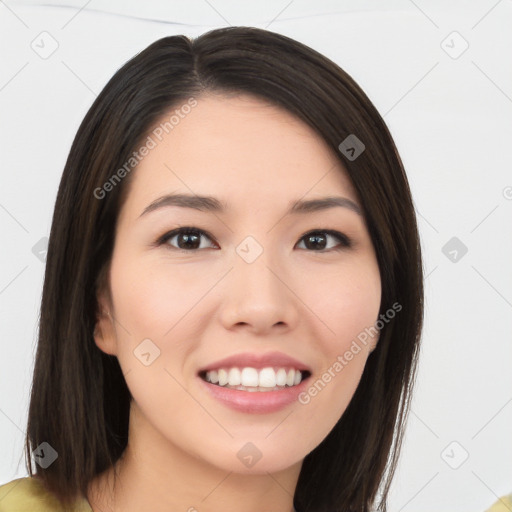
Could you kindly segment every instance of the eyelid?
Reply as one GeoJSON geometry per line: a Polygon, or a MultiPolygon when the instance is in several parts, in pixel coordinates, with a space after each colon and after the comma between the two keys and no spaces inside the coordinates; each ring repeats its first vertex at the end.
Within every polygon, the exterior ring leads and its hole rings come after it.
{"type": "MultiPolygon", "coordinates": [[[[342,232],[336,230],[330,229],[315,228],[301,235],[297,243],[301,242],[307,237],[317,233],[329,235],[337,239],[339,243],[338,247],[327,249],[323,249],[316,251],[304,249],[308,252],[326,253],[335,251],[339,251],[352,248],[354,244],[352,238],[342,232]]],[[[191,226],[180,226],[161,235],[154,244],[156,246],[164,245],[169,239],[173,238],[177,235],[188,232],[194,232],[202,236],[206,236],[211,241],[218,245],[211,233],[204,229],[191,226]]],[[[205,249],[195,249],[187,250],[172,246],[168,246],[173,250],[189,253],[197,252],[205,249]]]]}
{"type": "MultiPolygon", "coordinates": [[[[325,229],[320,228],[316,229],[313,229],[302,235],[299,241],[301,241],[308,236],[310,236],[316,233],[320,233],[329,235],[337,239],[340,243],[342,248],[346,248],[347,249],[353,247],[353,240],[349,236],[342,232],[336,230],[330,229],[325,229]]],[[[333,249],[320,251],[309,251],[312,252],[328,252],[331,250],[337,250],[341,248],[333,249]]]]}
{"type": "MultiPolygon", "coordinates": [[[[159,246],[165,244],[167,241],[175,236],[188,231],[192,232],[196,232],[201,235],[205,236],[214,242],[215,238],[207,230],[186,225],[188,226],[180,226],[163,234],[163,235],[158,238],[154,245],[159,246]]],[[[191,250],[186,250],[170,246],[175,250],[186,252],[197,252],[199,249],[191,250]]]]}

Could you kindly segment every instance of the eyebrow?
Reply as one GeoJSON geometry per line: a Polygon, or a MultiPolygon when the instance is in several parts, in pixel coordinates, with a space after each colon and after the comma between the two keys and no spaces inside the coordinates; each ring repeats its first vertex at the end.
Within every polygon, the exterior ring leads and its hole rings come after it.
{"type": "MultiPolygon", "coordinates": [[[[211,196],[205,196],[182,194],[169,194],[156,199],[145,208],[139,217],[161,208],[175,206],[194,209],[205,212],[224,213],[227,209],[227,205],[216,198],[211,196]]],[[[339,196],[327,196],[329,197],[307,200],[297,200],[291,203],[286,215],[293,214],[302,214],[315,212],[337,207],[348,208],[362,217],[361,209],[358,204],[347,198],[339,196]]]]}

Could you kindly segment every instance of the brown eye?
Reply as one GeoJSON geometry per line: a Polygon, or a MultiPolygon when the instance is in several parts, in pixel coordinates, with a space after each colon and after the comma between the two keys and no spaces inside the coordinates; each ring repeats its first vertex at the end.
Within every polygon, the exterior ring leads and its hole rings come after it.
{"type": "Polygon", "coordinates": [[[205,231],[195,228],[184,227],[174,230],[166,234],[158,240],[158,245],[166,244],[171,246],[173,248],[184,251],[191,252],[197,250],[206,248],[202,242],[202,239],[206,239],[211,240],[211,237],[205,231]],[[174,243],[167,243],[172,240],[175,240],[174,243]]]}
{"type": "MultiPolygon", "coordinates": [[[[218,247],[212,242],[213,237],[203,230],[191,227],[181,227],[165,234],[157,241],[157,245],[166,245],[170,248],[186,252],[192,252],[207,248],[218,247]],[[208,240],[213,243],[209,245],[202,242],[203,240],[208,240]]],[[[326,252],[332,250],[341,250],[352,246],[351,240],[345,234],[332,230],[316,230],[303,235],[298,245],[303,244],[302,248],[314,252],[326,252]]]]}
{"type": "Polygon", "coordinates": [[[332,249],[339,250],[351,247],[351,241],[345,234],[332,230],[316,230],[308,233],[301,238],[301,242],[304,241],[304,248],[308,250],[319,252],[332,249]],[[338,244],[329,244],[329,238],[338,240],[338,244]]]}

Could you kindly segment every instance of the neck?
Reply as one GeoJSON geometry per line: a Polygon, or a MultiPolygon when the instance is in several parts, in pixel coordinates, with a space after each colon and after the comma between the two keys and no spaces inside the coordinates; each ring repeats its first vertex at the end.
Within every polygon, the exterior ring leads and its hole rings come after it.
{"type": "Polygon", "coordinates": [[[293,512],[293,497],[302,462],[278,472],[258,474],[243,474],[214,466],[176,446],[145,422],[133,401],[130,413],[129,442],[123,455],[114,468],[110,468],[91,482],[88,494],[88,500],[94,512],[118,511],[131,512],[146,510],[161,512],[172,510],[187,512],[238,512],[242,507],[245,512],[259,512],[269,510],[280,512],[293,512]]]}

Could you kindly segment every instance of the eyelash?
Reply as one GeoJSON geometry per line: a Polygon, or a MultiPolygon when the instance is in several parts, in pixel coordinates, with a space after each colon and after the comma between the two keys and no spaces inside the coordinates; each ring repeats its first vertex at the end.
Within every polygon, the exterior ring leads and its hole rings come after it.
{"type": "MultiPolygon", "coordinates": [[[[306,232],[300,239],[300,241],[310,236],[317,234],[322,234],[329,235],[337,239],[340,243],[340,246],[328,249],[315,250],[311,250],[308,252],[326,253],[324,252],[339,251],[353,247],[352,246],[352,241],[349,237],[342,233],[334,230],[325,229],[323,230],[319,229],[306,232]]],[[[182,227],[171,231],[163,235],[157,240],[156,245],[160,246],[164,244],[169,240],[180,234],[185,234],[204,235],[212,241],[215,240],[208,232],[198,228],[192,227],[182,227]]],[[[203,249],[183,249],[167,244],[170,249],[188,253],[196,252],[203,249]]]]}

